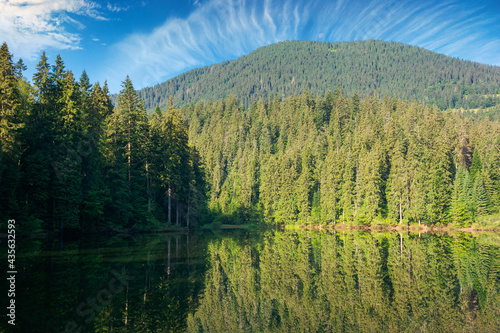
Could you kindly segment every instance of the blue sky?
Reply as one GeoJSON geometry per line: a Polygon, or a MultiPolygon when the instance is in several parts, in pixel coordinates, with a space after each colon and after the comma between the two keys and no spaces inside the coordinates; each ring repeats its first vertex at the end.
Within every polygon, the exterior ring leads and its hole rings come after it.
{"type": "Polygon", "coordinates": [[[463,59],[500,66],[500,0],[477,1],[379,0],[350,1],[346,0],[328,1],[271,0],[259,1],[215,0],[186,0],[168,1],[154,0],[132,1],[50,0],[0,0],[0,42],[6,41],[16,61],[21,56],[29,68],[24,75],[31,78],[42,51],[46,51],[50,62],[54,63],[57,54],[61,54],[66,65],[78,77],[85,68],[92,82],[107,80],[112,93],[118,92],[126,75],[130,75],[136,89],[162,82],[190,69],[237,58],[265,45],[285,40],[347,41],[373,39],[402,42],[463,59]]]}

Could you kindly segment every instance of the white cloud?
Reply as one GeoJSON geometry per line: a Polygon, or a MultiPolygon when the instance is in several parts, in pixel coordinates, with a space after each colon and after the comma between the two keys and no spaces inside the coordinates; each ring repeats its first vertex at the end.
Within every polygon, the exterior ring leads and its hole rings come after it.
{"type": "Polygon", "coordinates": [[[71,33],[65,30],[64,24],[68,23],[75,26],[79,29],[84,29],[85,27],[82,23],[71,17],[67,14],[75,14],[90,17],[99,20],[107,20],[100,13],[98,4],[85,0],[8,0],[0,2],[0,37],[9,45],[10,51],[18,57],[32,59],[42,50],[47,48],[64,49],[79,49],[80,42],[81,38],[79,34],[71,33]]]}
{"type": "Polygon", "coordinates": [[[107,9],[112,12],[117,12],[126,11],[130,9],[130,6],[122,7],[115,4],[107,3],[107,9]]]}
{"type": "Polygon", "coordinates": [[[107,76],[111,86],[114,78],[118,79],[130,74],[137,87],[152,85],[186,69],[217,62],[222,58],[236,58],[260,46],[277,42],[286,39],[297,39],[301,30],[301,25],[307,23],[297,14],[306,12],[304,5],[286,6],[267,1],[263,4],[253,4],[249,7],[244,0],[214,0],[203,4],[193,11],[187,19],[170,19],[149,34],[133,34],[115,46],[112,52],[114,58],[109,60],[107,76]]]}
{"type": "Polygon", "coordinates": [[[129,74],[138,88],[158,83],[186,70],[241,56],[259,47],[280,41],[301,39],[326,40],[331,42],[362,39],[379,39],[413,44],[455,56],[466,54],[468,59],[479,59],[488,63],[500,62],[498,40],[488,40],[483,32],[489,29],[485,26],[491,23],[491,18],[481,16],[486,10],[453,0],[445,3],[436,4],[430,0],[422,2],[389,0],[368,0],[361,2],[327,1],[275,0],[252,1],[238,0],[213,0],[199,4],[186,19],[167,19],[164,24],[148,34],[133,34],[111,48],[112,57],[107,64],[107,77],[111,86],[117,88],[119,80],[129,74]],[[483,54],[484,50],[490,52],[489,61],[483,54]]]}

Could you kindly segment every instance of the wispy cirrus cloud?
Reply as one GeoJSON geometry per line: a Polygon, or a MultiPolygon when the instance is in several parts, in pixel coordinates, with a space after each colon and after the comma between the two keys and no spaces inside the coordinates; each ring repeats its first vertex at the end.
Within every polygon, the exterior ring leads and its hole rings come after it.
{"type": "Polygon", "coordinates": [[[262,1],[226,0],[212,0],[198,4],[193,12],[185,19],[171,18],[149,34],[133,34],[112,47],[112,55],[107,64],[107,76],[111,86],[117,88],[120,83],[114,79],[130,74],[137,88],[158,83],[189,69],[241,56],[261,46],[285,40],[312,40],[343,41],[367,39],[377,39],[402,42],[423,47],[449,55],[490,64],[500,65],[500,46],[499,35],[491,32],[499,32],[500,18],[483,7],[460,0],[437,3],[430,1],[418,2],[410,0],[370,0],[361,2],[329,1],[266,0],[262,1]]]}
{"type": "Polygon", "coordinates": [[[120,6],[116,4],[112,4],[108,2],[106,6],[109,11],[113,12],[117,12],[126,11],[130,9],[130,6],[120,6]]]}
{"type": "Polygon", "coordinates": [[[98,4],[85,0],[8,0],[0,2],[0,39],[8,43],[11,50],[17,56],[27,58],[33,58],[37,53],[46,48],[65,49],[80,49],[80,35],[76,33],[69,33],[65,27],[67,23],[81,30],[86,26],[70,15],[76,15],[90,17],[97,20],[107,20],[101,13],[98,4]]]}

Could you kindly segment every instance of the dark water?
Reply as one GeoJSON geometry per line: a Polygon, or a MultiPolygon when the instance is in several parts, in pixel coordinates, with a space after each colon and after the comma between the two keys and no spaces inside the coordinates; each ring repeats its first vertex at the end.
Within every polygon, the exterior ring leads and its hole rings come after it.
{"type": "MultiPolygon", "coordinates": [[[[309,332],[500,332],[500,234],[413,235],[382,233],[268,231],[262,232],[231,231],[218,234],[197,232],[189,235],[150,235],[104,238],[93,237],[71,241],[18,241],[16,288],[16,329],[7,324],[7,317],[1,313],[0,332],[309,332]]],[[[2,309],[7,306],[2,296],[2,309]]]]}

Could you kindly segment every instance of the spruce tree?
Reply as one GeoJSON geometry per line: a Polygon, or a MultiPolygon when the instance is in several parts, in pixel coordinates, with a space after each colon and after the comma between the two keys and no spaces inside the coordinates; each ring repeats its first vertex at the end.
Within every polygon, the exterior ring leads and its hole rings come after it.
{"type": "Polygon", "coordinates": [[[482,168],[482,164],[481,161],[477,147],[475,147],[474,150],[471,164],[470,171],[470,176],[473,181],[474,181],[477,175],[480,174],[482,168]]]}
{"type": "Polygon", "coordinates": [[[22,126],[23,119],[21,114],[20,95],[18,88],[18,80],[12,60],[12,56],[9,51],[6,42],[0,48],[0,195],[3,199],[0,204],[1,218],[5,214],[10,214],[17,210],[17,193],[20,174],[19,165],[19,160],[21,152],[20,139],[19,132],[22,126]]]}
{"type": "Polygon", "coordinates": [[[122,84],[123,88],[118,97],[117,105],[109,119],[107,131],[107,159],[109,164],[108,179],[111,197],[108,213],[120,224],[127,226],[146,221],[147,207],[146,167],[148,128],[147,118],[142,100],[138,96],[128,75],[122,84]]]}
{"type": "Polygon", "coordinates": [[[472,199],[476,216],[483,216],[489,214],[489,204],[488,195],[484,186],[483,177],[481,173],[475,177],[473,186],[472,191],[472,199]]]}
{"type": "Polygon", "coordinates": [[[407,162],[404,155],[404,148],[400,141],[398,140],[395,145],[390,163],[391,167],[387,183],[386,191],[386,195],[388,203],[388,214],[392,219],[402,223],[404,217],[408,206],[409,194],[409,179],[407,162]]]}

